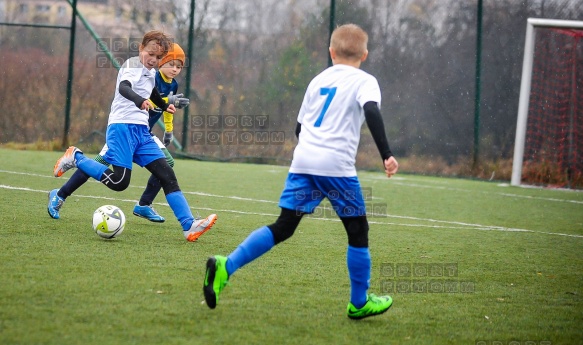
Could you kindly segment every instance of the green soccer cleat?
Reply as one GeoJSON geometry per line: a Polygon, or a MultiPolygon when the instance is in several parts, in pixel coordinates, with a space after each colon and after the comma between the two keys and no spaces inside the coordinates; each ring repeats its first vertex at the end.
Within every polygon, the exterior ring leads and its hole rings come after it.
{"type": "Polygon", "coordinates": [[[393,301],[390,296],[377,296],[371,293],[367,297],[367,302],[362,308],[358,309],[350,302],[347,308],[347,314],[349,318],[354,319],[360,319],[372,316],[379,315],[387,311],[392,305],[393,301]]]}
{"type": "Polygon", "coordinates": [[[206,302],[209,308],[214,309],[218,302],[220,293],[228,282],[228,274],[226,268],[227,257],[216,255],[217,256],[211,257],[207,260],[205,278],[203,288],[203,290],[206,302]]]}

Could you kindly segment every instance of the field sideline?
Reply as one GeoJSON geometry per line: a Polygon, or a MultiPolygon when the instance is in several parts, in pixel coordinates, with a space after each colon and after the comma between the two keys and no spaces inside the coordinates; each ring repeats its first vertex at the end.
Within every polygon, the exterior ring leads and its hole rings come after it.
{"type": "Polygon", "coordinates": [[[130,214],[147,181],[148,171],[135,167],[129,189],[117,194],[95,182],[87,183],[64,203],[60,220],[52,220],[46,212],[47,192],[62,185],[72,172],[59,179],[52,177],[52,168],[60,152],[0,150],[5,165],[0,171],[1,250],[0,255],[0,344],[183,344],[214,343],[269,344],[388,344],[491,344],[498,343],[583,344],[583,192],[511,187],[501,183],[398,174],[389,180],[382,173],[358,172],[368,198],[372,267],[371,292],[391,294],[395,305],[384,315],[360,321],[351,321],[344,314],[350,291],[345,262],[346,234],[325,202],[315,215],[303,220],[294,237],[235,274],[223,293],[216,310],[205,307],[201,289],[206,257],[215,254],[227,254],[256,227],[272,223],[279,213],[277,203],[288,167],[177,160],[175,168],[181,187],[196,214],[218,213],[217,225],[196,243],[186,243],[162,194],[156,200],[155,207],[168,221],[157,225],[130,214]],[[91,215],[102,204],[114,204],[126,212],[126,229],[119,238],[109,241],[98,238],[91,230],[91,215]]]}

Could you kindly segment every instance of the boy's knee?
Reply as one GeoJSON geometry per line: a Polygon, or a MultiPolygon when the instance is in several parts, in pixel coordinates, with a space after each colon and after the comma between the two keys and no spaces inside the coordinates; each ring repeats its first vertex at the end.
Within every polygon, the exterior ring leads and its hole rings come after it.
{"type": "Polygon", "coordinates": [[[180,190],[176,177],[173,178],[163,179],[160,180],[160,182],[165,194],[169,194],[180,190]]]}
{"type": "Polygon", "coordinates": [[[107,169],[104,173],[100,182],[107,186],[110,189],[116,191],[123,191],[128,188],[130,183],[131,177],[131,169],[129,169],[117,166],[113,166],[113,172],[111,169],[107,169]]]}
{"type": "MultiPolygon", "coordinates": [[[[168,156],[166,159],[160,158],[145,166],[159,181],[166,195],[180,190],[176,176],[173,170],[168,161],[168,156]]],[[[172,160],[172,166],[173,164],[173,158],[172,160]]]]}
{"type": "Polygon", "coordinates": [[[129,179],[126,183],[126,181],[123,181],[117,184],[111,184],[113,185],[106,184],[110,189],[115,191],[120,192],[126,190],[129,186],[129,179]]]}
{"type": "Polygon", "coordinates": [[[347,233],[349,245],[353,247],[364,248],[368,247],[368,232],[369,228],[368,223],[366,216],[360,216],[358,217],[345,217],[341,218],[344,226],[347,233]]]}
{"type": "Polygon", "coordinates": [[[304,213],[299,213],[295,211],[287,209],[282,208],[281,213],[276,222],[268,226],[272,233],[274,238],[274,245],[284,241],[292,236],[300,221],[304,213]]]}

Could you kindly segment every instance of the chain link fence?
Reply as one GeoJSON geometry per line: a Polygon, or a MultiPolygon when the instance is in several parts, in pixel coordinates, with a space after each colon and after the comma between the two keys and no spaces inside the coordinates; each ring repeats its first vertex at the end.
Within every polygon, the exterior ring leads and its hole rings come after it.
{"type": "MultiPolygon", "coordinates": [[[[382,111],[390,143],[404,170],[411,172],[509,179],[515,132],[526,23],[528,17],[583,20],[583,2],[572,0],[483,0],[482,51],[477,51],[477,1],[381,0],[339,1],[335,2],[334,24],[357,23],[369,33],[369,58],[361,67],[377,77],[383,94],[382,111]],[[476,55],[481,55],[479,128],[480,166],[473,168],[476,81],[476,55]]],[[[305,89],[311,78],[329,65],[327,54],[331,1],[263,1],[255,0],[231,1],[205,0],[196,2],[191,78],[191,105],[185,120],[179,110],[175,117],[175,136],[186,145],[180,154],[203,159],[289,164],[296,141],[293,130],[305,89]],[[187,128],[184,139],[177,129],[187,128]]],[[[56,148],[62,137],[67,69],[68,35],[67,30],[10,26],[0,26],[0,58],[5,62],[0,90],[4,113],[0,126],[0,143],[27,144],[49,142],[56,148]]],[[[77,2],[79,9],[120,60],[136,54],[134,43],[149,29],[163,29],[185,48],[188,44],[189,1],[168,1],[164,2],[142,1],[134,4],[118,1],[77,2]]],[[[114,90],[117,71],[111,63],[104,62],[102,53],[86,28],[78,25],[76,41],[70,135],[71,141],[87,150],[101,147],[114,90]]],[[[70,13],[69,1],[55,1],[56,11],[41,16],[30,14],[44,9],[30,1],[3,1],[0,7],[0,21],[14,23],[26,20],[64,25],[70,24],[70,14],[59,15],[61,4],[70,13]],[[23,16],[24,5],[28,5],[29,16],[23,16]]],[[[365,125],[357,162],[359,168],[381,169],[380,158],[365,125]]],[[[177,79],[184,92],[186,76],[184,71],[177,79]]]]}

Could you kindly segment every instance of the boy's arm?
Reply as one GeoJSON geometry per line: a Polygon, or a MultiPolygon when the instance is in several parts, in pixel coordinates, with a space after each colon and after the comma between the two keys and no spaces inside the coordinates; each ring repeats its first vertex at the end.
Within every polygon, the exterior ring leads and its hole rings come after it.
{"type": "Polygon", "coordinates": [[[369,129],[371,133],[383,161],[389,158],[393,155],[389,147],[388,141],[386,136],[385,131],[383,120],[379,109],[376,102],[369,101],[363,106],[365,118],[369,129]]]}
{"type": "Polygon", "coordinates": [[[150,96],[150,99],[156,106],[164,111],[168,110],[169,104],[164,101],[157,88],[155,87],[154,87],[150,96]]]}
{"type": "MultiPolygon", "coordinates": [[[[163,143],[165,146],[169,146],[173,139],[173,113],[165,111],[163,113],[163,121],[165,130],[163,136],[163,143]]],[[[164,101],[170,104],[174,104],[174,98],[177,96],[174,96],[174,92],[177,92],[177,85],[169,94],[167,97],[163,97],[164,101]]]]}
{"type": "Polygon", "coordinates": [[[164,111],[163,114],[163,119],[165,130],[163,137],[163,144],[166,146],[170,145],[171,142],[173,138],[173,114],[169,112],[164,111]]]}
{"type": "Polygon", "coordinates": [[[124,80],[120,82],[119,87],[119,91],[120,95],[133,102],[137,107],[141,109],[143,102],[147,100],[146,99],[137,94],[135,91],[133,91],[131,83],[128,80],[124,80]]]}
{"type": "Polygon", "coordinates": [[[166,133],[167,132],[172,132],[173,130],[173,114],[165,111],[163,114],[163,121],[166,133]]]}
{"type": "Polygon", "coordinates": [[[133,91],[131,83],[127,80],[121,81],[118,89],[120,94],[127,99],[131,101],[139,108],[144,110],[148,110],[154,107],[153,105],[148,105],[148,103],[152,103],[165,111],[169,105],[164,102],[156,88],[154,88],[151,95],[149,100],[140,96],[134,91],[133,91]],[[149,102],[145,104],[145,102],[149,102]]]}
{"type": "Polygon", "coordinates": [[[383,160],[383,164],[386,174],[389,178],[397,172],[398,168],[398,163],[391,152],[385,132],[384,125],[380,111],[376,102],[369,101],[363,107],[367,124],[383,160]]]}

